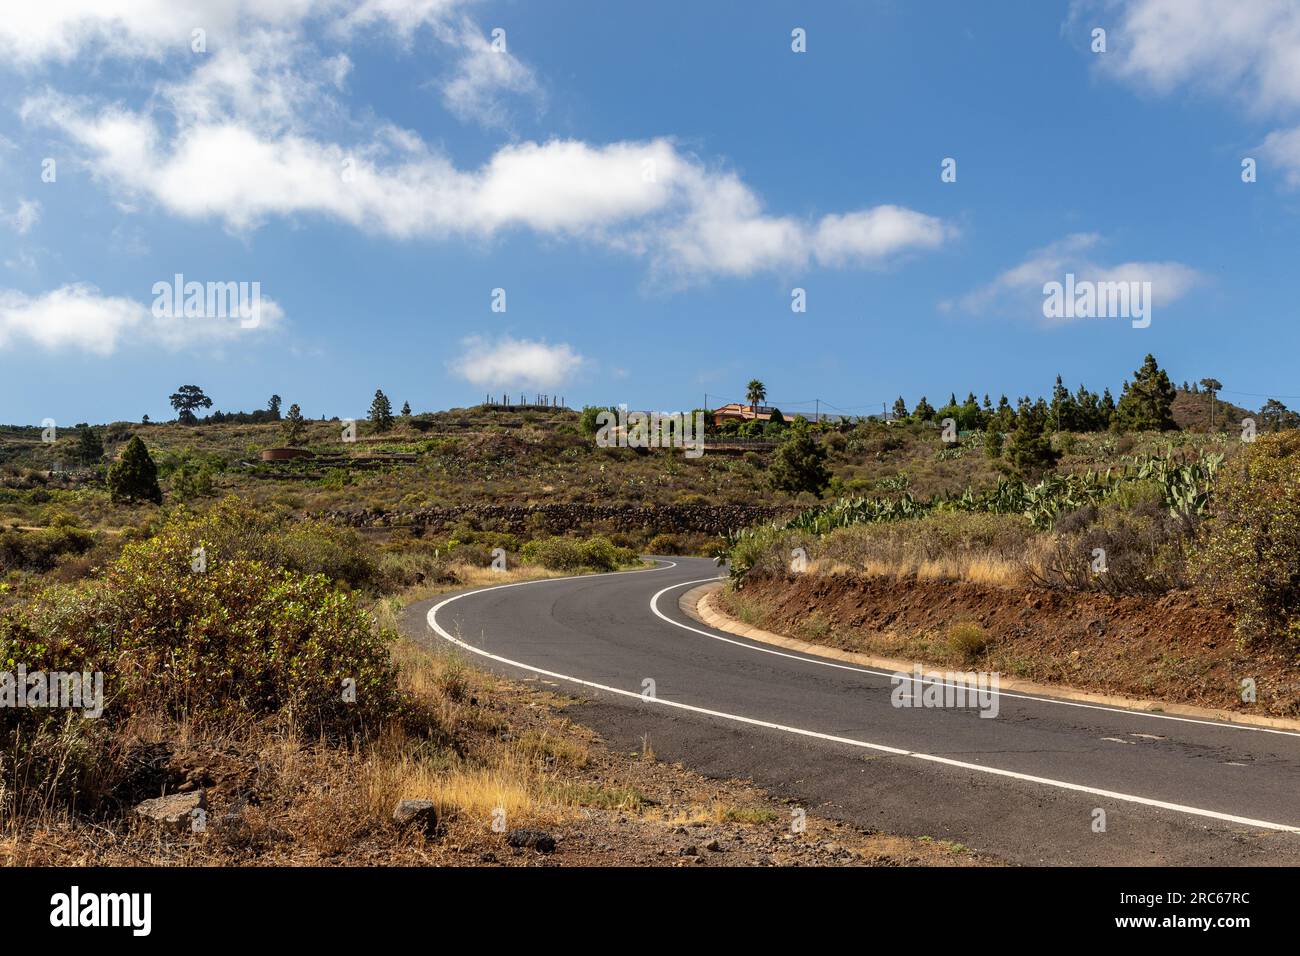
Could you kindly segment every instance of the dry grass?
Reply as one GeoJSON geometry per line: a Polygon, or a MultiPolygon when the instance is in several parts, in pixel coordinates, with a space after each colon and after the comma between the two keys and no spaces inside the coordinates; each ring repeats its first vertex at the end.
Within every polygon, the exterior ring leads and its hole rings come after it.
{"type": "Polygon", "coordinates": [[[1024,587],[1027,583],[1025,562],[995,554],[964,553],[931,559],[902,553],[893,561],[880,558],[870,558],[855,566],[839,561],[815,560],[809,564],[809,572],[827,574],[859,574],[868,576],[929,581],[964,581],[984,585],[1007,588],[1024,587]]]}

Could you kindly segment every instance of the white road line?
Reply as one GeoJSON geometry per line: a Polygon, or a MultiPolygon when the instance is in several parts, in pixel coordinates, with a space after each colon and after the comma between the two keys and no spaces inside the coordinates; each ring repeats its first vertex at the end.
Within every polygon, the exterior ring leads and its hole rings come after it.
{"type": "MultiPolygon", "coordinates": [[[[539,584],[582,577],[596,577],[605,575],[580,575],[493,586],[452,596],[431,607],[426,618],[431,629],[445,640],[472,653],[506,665],[587,687],[653,704],[793,734],[958,768],[1136,804],[1179,812],[1257,828],[1300,833],[1300,827],[1270,822],[1052,779],[869,742],[771,722],[655,697],[647,699],[641,693],[601,684],[490,653],[452,636],[437,622],[437,614],[443,607],[465,597],[505,588],[539,584]]],[[[647,571],[663,570],[667,568],[654,568],[647,571]]]]}
{"type": "MultiPolygon", "coordinates": [[[[661,595],[678,588],[720,580],[717,576],[673,585],[659,591],[651,598],[650,607],[656,616],[675,626],[709,638],[759,652],[841,670],[890,678],[894,677],[894,673],[839,663],[822,658],[784,651],[704,631],[670,618],[659,609],[658,602],[661,595]]],[[[1203,725],[1232,730],[1250,731],[1295,737],[1300,737],[1300,732],[1250,725],[1179,716],[1062,699],[1049,698],[992,689],[984,691],[1001,697],[1149,718],[1203,725]]],[[[926,680],[921,682],[942,686],[957,686],[943,681],[926,680]]]]}

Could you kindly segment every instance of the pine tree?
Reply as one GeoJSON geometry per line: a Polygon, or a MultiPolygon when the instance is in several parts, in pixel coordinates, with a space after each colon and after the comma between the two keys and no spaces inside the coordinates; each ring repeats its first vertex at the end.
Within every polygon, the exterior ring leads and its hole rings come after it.
{"type": "Polygon", "coordinates": [[[162,494],[157,478],[157,468],[144,443],[138,436],[134,436],[127,444],[119,460],[113,463],[108,470],[107,479],[112,502],[117,503],[141,500],[162,504],[162,494]]]}
{"type": "Polygon", "coordinates": [[[99,464],[104,456],[104,447],[94,429],[87,425],[80,430],[77,458],[82,465],[91,466],[99,464]]]}
{"type": "Polygon", "coordinates": [[[928,402],[925,396],[922,396],[913,411],[913,416],[920,421],[929,421],[933,419],[936,413],[934,408],[928,402]]]}
{"type": "Polygon", "coordinates": [[[1116,417],[1121,431],[1161,431],[1178,429],[1171,412],[1175,394],[1175,390],[1166,373],[1160,369],[1153,356],[1148,353],[1141,368],[1134,373],[1134,379],[1131,384],[1127,383],[1118,404],[1116,417]]]}
{"type": "Polygon", "coordinates": [[[409,401],[405,401],[401,410],[401,415],[406,418],[410,417],[412,413],[409,401]]]}
{"type": "Polygon", "coordinates": [[[990,420],[988,427],[1001,433],[1011,432],[1015,427],[1016,415],[1004,393],[1000,397],[997,409],[990,420]]]}
{"type": "Polygon", "coordinates": [[[1058,431],[1076,431],[1080,429],[1078,410],[1075,401],[1063,384],[1062,377],[1058,374],[1054,385],[1050,412],[1052,426],[1058,431]]]}
{"type": "Polygon", "coordinates": [[[895,402],[892,411],[894,419],[902,419],[908,417],[908,410],[905,402],[901,394],[895,402]]]}
{"type": "Polygon", "coordinates": [[[995,427],[989,426],[984,433],[984,449],[988,458],[993,459],[998,459],[1002,456],[1003,446],[1003,440],[1002,435],[995,427]]]}
{"type": "Polygon", "coordinates": [[[377,389],[369,411],[368,417],[376,432],[387,432],[393,427],[394,421],[391,404],[386,395],[381,390],[377,389]]]}
{"type": "Polygon", "coordinates": [[[1007,451],[1007,458],[1017,474],[1025,480],[1037,478],[1055,465],[1060,453],[1052,448],[1050,437],[1047,433],[1049,410],[1042,398],[1031,404],[1027,398],[1023,400],[1017,419],[1017,424],[1007,451]]]}
{"type": "Polygon", "coordinates": [[[814,438],[804,419],[797,418],[790,437],[778,448],[768,472],[772,488],[796,495],[805,490],[819,497],[830,482],[830,472],[826,465],[827,452],[814,438]]]}
{"type": "Polygon", "coordinates": [[[268,409],[271,414],[272,419],[277,420],[281,419],[281,410],[282,398],[277,394],[273,394],[268,403],[268,409]]]}
{"type": "Polygon", "coordinates": [[[301,444],[305,428],[305,420],[297,403],[291,405],[283,421],[282,429],[286,446],[294,447],[301,444]]]}
{"type": "Polygon", "coordinates": [[[1098,416],[1099,430],[1106,430],[1110,428],[1114,421],[1116,410],[1116,406],[1112,395],[1107,387],[1105,387],[1098,408],[1098,416]]]}

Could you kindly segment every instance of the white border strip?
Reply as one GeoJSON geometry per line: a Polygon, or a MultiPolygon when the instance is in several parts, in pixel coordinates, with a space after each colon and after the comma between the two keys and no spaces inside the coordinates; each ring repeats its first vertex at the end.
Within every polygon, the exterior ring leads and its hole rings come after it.
{"type": "MultiPolygon", "coordinates": [[[[1234,730],[1253,731],[1300,738],[1300,732],[1290,731],[1254,725],[1187,717],[1070,700],[1044,697],[991,689],[981,689],[981,692],[1003,697],[1096,710],[1133,716],[1176,721],[1234,730]]],[[[654,614],[669,623],[697,634],[752,650],[823,666],[876,676],[893,677],[894,673],[838,663],[819,657],[781,651],[756,643],[750,643],[707,632],[672,619],[659,610],[658,601],[662,595],[677,588],[720,580],[716,577],[678,584],[662,589],[651,598],[650,607],[654,614]]],[[[947,687],[960,685],[923,679],[921,683],[947,687]]]]}
{"type": "MultiPolygon", "coordinates": [[[[609,686],[541,668],[487,652],[452,636],[437,623],[437,613],[445,606],[466,597],[506,588],[586,577],[599,577],[605,575],[575,575],[562,578],[553,578],[498,585],[454,595],[431,607],[425,618],[431,629],[445,640],[474,654],[511,666],[571,683],[650,703],[741,723],[875,751],[1038,784],[1056,788],[1258,828],[1295,833],[1300,833],[1300,827],[1260,820],[1042,777],[967,762],[819,732],[658,698],[645,698],[639,693],[609,686]]],[[[632,573],[663,570],[676,566],[672,561],[665,566],[632,573]]]]}

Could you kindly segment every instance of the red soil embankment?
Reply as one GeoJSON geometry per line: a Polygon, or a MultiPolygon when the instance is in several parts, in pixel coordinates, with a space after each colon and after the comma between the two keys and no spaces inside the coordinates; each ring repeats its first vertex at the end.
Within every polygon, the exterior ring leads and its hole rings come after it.
{"type": "Polygon", "coordinates": [[[1033,589],[1013,590],[957,581],[938,581],[812,573],[746,581],[741,592],[726,590],[717,596],[718,608],[751,625],[823,645],[887,657],[900,657],[937,665],[999,671],[1009,677],[1063,684],[1084,690],[1141,697],[1274,716],[1300,716],[1300,663],[1280,652],[1241,646],[1233,633],[1231,614],[1182,591],[1154,599],[1033,589]],[[987,647],[972,657],[950,640],[949,630],[959,624],[978,624],[987,634],[987,647]],[[1254,679],[1257,699],[1254,705],[1242,702],[1242,679],[1254,679]]]}

